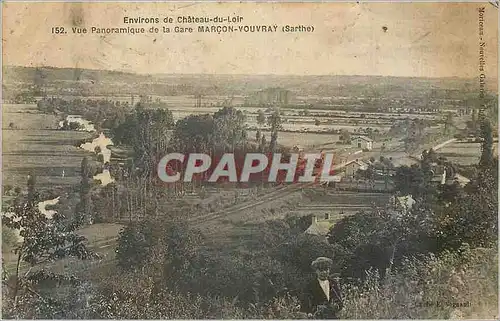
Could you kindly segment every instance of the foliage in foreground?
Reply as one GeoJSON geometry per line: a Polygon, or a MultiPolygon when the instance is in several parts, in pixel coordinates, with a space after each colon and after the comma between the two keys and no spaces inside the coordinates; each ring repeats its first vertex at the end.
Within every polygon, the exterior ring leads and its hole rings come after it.
{"type": "Polygon", "coordinates": [[[438,257],[431,255],[422,260],[408,259],[396,270],[389,270],[383,279],[375,270],[367,271],[367,277],[361,286],[347,286],[344,291],[345,306],[341,318],[352,319],[432,319],[462,318],[471,319],[487,318],[491,319],[498,318],[498,255],[496,249],[485,249],[481,248],[473,249],[463,246],[459,252],[447,252],[438,257]]]}

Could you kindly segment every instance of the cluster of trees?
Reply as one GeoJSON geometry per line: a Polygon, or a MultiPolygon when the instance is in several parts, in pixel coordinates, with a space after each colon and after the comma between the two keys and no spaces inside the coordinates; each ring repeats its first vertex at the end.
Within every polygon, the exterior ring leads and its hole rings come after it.
{"type": "MultiPolygon", "coordinates": [[[[276,150],[278,131],[281,126],[281,120],[277,111],[267,119],[272,128],[272,140],[269,144],[264,136],[256,145],[247,141],[246,119],[243,113],[231,107],[224,107],[212,115],[191,115],[175,122],[172,114],[166,107],[165,103],[147,96],[141,96],[132,110],[128,104],[106,100],[82,100],[78,99],[70,101],[58,98],[46,98],[38,102],[38,108],[44,112],[60,111],[66,113],[81,115],[94,123],[98,131],[104,127],[110,129],[111,136],[115,145],[123,145],[132,152],[133,157],[126,160],[124,166],[107,165],[113,177],[120,181],[117,185],[104,190],[92,192],[91,176],[82,176],[81,189],[82,198],[80,205],[86,210],[78,209],[79,214],[85,213],[85,221],[89,222],[89,213],[95,213],[94,218],[107,218],[128,216],[146,217],[148,212],[157,212],[157,197],[160,193],[154,182],[156,178],[155,172],[158,160],[170,151],[185,153],[196,152],[209,154],[215,157],[225,152],[231,152],[243,155],[247,152],[276,150]],[[92,203],[98,203],[103,205],[97,214],[92,203]],[[117,201],[121,197],[126,199],[126,206],[117,201]],[[119,186],[125,187],[126,192],[118,192],[119,186]],[[103,199],[111,195],[112,201],[103,199]],[[155,200],[152,208],[150,200],[155,200]]],[[[173,192],[184,189],[184,182],[179,185],[168,186],[168,190],[173,188],[173,192]]],[[[64,129],[78,129],[71,124],[65,124],[64,129]]],[[[260,121],[266,121],[265,114],[259,113],[260,121]]]]}
{"type": "MultiPolygon", "coordinates": [[[[193,299],[194,305],[183,311],[171,311],[171,317],[178,318],[186,313],[191,316],[233,318],[238,316],[247,318],[278,317],[288,312],[293,317],[300,317],[297,307],[301,289],[309,277],[310,262],[317,256],[326,253],[333,255],[335,249],[320,237],[301,234],[308,226],[311,217],[300,219],[292,218],[264,223],[255,227],[255,232],[248,241],[252,251],[248,253],[206,248],[206,242],[198,231],[192,229],[183,222],[172,220],[150,222],[146,221],[124,229],[121,235],[117,253],[118,264],[121,282],[116,277],[109,284],[103,284],[98,290],[101,306],[110,306],[110,299],[116,304],[116,295],[122,300],[117,307],[123,306],[123,302],[131,302],[137,292],[150,294],[133,303],[129,308],[136,311],[146,304],[153,305],[157,302],[168,306],[179,300],[193,299]],[[140,288],[130,294],[127,283],[132,283],[138,286],[139,280],[149,280],[141,283],[140,288]],[[176,297],[172,300],[160,301],[167,296],[176,297]],[[280,303],[287,302],[283,310],[279,311],[280,303]]],[[[142,311],[139,317],[151,317],[165,312],[158,306],[156,312],[151,311],[152,315],[148,315],[146,311],[142,311]]],[[[108,313],[118,313],[113,306],[113,311],[101,311],[95,317],[107,317],[108,313]]]]}
{"type": "Polygon", "coordinates": [[[391,178],[395,171],[395,167],[392,162],[392,158],[385,158],[384,156],[380,156],[379,160],[377,160],[373,157],[371,157],[368,163],[368,167],[364,170],[358,170],[355,174],[360,177],[371,181],[380,180],[385,180],[387,186],[391,178]]]}
{"type": "Polygon", "coordinates": [[[153,162],[166,153],[170,138],[170,133],[174,126],[174,119],[172,113],[167,109],[145,107],[146,104],[138,103],[133,113],[128,114],[123,121],[117,126],[111,128],[111,133],[114,143],[118,145],[122,144],[127,145],[132,147],[135,157],[136,163],[143,165],[145,169],[150,165],[154,166],[153,162]]]}
{"type": "Polygon", "coordinates": [[[8,101],[9,99],[12,103],[17,104],[31,104],[36,102],[36,100],[34,96],[37,94],[31,91],[23,91],[23,92],[13,95],[10,96],[15,96],[11,99],[7,98],[8,101]]]}
{"type": "Polygon", "coordinates": [[[101,99],[86,99],[88,100],[78,99],[68,100],[60,98],[43,98],[37,102],[37,108],[44,113],[52,113],[59,112],[67,114],[73,114],[80,115],[84,118],[92,122],[98,131],[104,128],[111,128],[116,126],[121,123],[131,108],[129,102],[124,102],[101,99]]]}
{"type": "MultiPolygon", "coordinates": [[[[50,267],[50,263],[69,257],[75,257],[81,259],[94,259],[96,255],[85,246],[86,239],[74,232],[79,226],[79,222],[66,218],[62,215],[57,213],[52,217],[48,217],[40,212],[38,206],[40,196],[36,188],[36,177],[32,175],[28,178],[27,193],[18,195],[11,203],[7,215],[2,216],[2,228],[11,231],[19,230],[20,240],[11,243],[11,249],[15,255],[15,261],[6,262],[2,259],[2,283],[3,299],[2,313],[5,318],[29,318],[62,317],[64,310],[71,307],[65,299],[57,296],[57,289],[68,286],[73,287],[81,281],[76,275],[54,273],[50,267]]],[[[5,235],[1,235],[4,240],[5,235]]]]}
{"type": "Polygon", "coordinates": [[[497,304],[498,296],[492,285],[497,283],[497,263],[496,249],[498,241],[498,160],[492,153],[492,133],[487,121],[483,119],[482,144],[482,153],[475,177],[471,177],[471,182],[463,187],[459,183],[440,185],[432,184],[431,162],[451,165],[444,159],[438,157],[432,150],[424,153],[420,164],[412,167],[403,167],[396,169],[395,184],[400,196],[411,195],[416,201],[409,208],[397,203],[391,207],[363,212],[343,219],[333,227],[328,236],[329,242],[341,249],[341,253],[346,254],[341,271],[344,279],[363,280],[349,290],[350,301],[346,305],[347,313],[357,317],[372,318],[376,316],[388,318],[417,316],[422,317],[434,316],[449,317],[454,308],[446,305],[438,307],[424,304],[435,299],[457,301],[458,293],[463,292],[464,301],[479,302],[475,297],[478,293],[488,299],[488,305],[497,304]],[[478,261],[475,253],[485,248],[489,250],[478,261]],[[405,312],[397,307],[403,302],[418,301],[405,307],[405,312]],[[484,282],[477,279],[477,274],[489,275],[484,282]],[[366,305],[366,310],[359,309],[358,304],[366,305]],[[395,288],[402,292],[394,297],[395,288]]]}
{"type": "Polygon", "coordinates": [[[242,112],[231,107],[224,107],[212,115],[208,114],[202,115],[191,115],[178,121],[175,127],[171,144],[172,149],[182,153],[198,152],[214,154],[217,152],[233,152],[247,148],[247,134],[245,122],[246,118],[242,112]]]}
{"type": "Polygon", "coordinates": [[[65,121],[64,119],[63,124],[60,129],[63,130],[67,130],[72,131],[79,130],[83,128],[83,126],[77,122],[68,122],[66,119],[65,121]]]}
{"type": "MultiPolygon", "coordinates": [[[[158,108],[157,102],[153,102],[149,99],[141,99],[133,110],[120,121],[114,122],[117,126],[111,128],[110,133],[115,145],[122,145],[131,150],[133,157],[126,160],[123,166],[109,166],[111,173],[117,180],[117,185],[103,189],[98,193],[93,193],[92,202],[100,204],[97,216],[103,219],[124,216],[137,217],[156,216],[158,209],[158,195],[165,195],[162,191],[166,190],[175,194],[190,185],[194,188],[195,183],[187,183],[181,182],[167,186],[157,185],[155,172],[159,159],[169,152],[177,152],[185,154],[196,152],[208,154],[216,159],[226,152],[231,152],[243,157],[248,152],[254,152],[259,151],[268,152],[273,148],[277,149],[277,138],[281,120],[278,113],[272,115],[267,119],[271,125],[274,145],[268,144],[264,135],[257,144],[247,139],[246,118],[244,113],[231,107],[224,107],[213,114],[197,115],[190,115],[175,122],[172,114],[167,108],[158,108]],[[118,185],[123,185],[126,191],[118,191],[118,185]],[[117,201],[125,198],[125,203],[117,201]],[[110,195],[112,200],[107,199],[110,195]]],[[[182,171],[182,166],[173,170],[182,171]]]]}

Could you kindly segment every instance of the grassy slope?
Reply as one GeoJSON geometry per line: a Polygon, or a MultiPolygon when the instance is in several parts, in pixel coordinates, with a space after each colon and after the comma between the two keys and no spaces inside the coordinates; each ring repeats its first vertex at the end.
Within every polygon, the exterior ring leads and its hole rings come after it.
{"type": "Polygon", "coordinates": [[[485,249],[479,248],[465,251],[461,257],[449,254],[439,258],[430,257],[421,262],[409,261],[398,271],[389,272],[389,277],[380,283],[378,275],[370,275],[364,288],[350,288],[345,291],[346,305],[341,318],[356,319],[493,319],[498,319],[498,256],[497,249],[485,249]]]}

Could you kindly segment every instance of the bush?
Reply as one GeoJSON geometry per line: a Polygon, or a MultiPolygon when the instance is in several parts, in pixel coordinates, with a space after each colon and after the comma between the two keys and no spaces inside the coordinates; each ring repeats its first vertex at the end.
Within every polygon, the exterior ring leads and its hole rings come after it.
{"type": "Polygon", "coordinates": [[[150,251],[154,244],[153,233],[153,224],[146,222],[141,222],[136,225],[129,225],[122,230],[119,235],[118,247],[116,251],[117,255],[118,265],[124,269],[129,270],[133,270],[141,267],[145,265],[150,251]]]}
{"type": "Polygon", "coordinates": [[[3,191],[4,195],[9,195],[10,193],[13,189],[14,188],[10,185],[6,185],[3,187],[3,191]]]}
{"type": "Polygon", "coordinates": [[[407,259],[400,268],[393,270],[388,270],[384,279],[374,270],[369,270],[362,286],[346,285],[343,290],[345,303],[341,318],[350,319],[413,319],[486,318],[491,319],[498,318],[497,312],[498,300],[498,256],[495,249],[484,249],[480,248],[472,250],[466,246],[456,253],[446,252],[438,258],[432,255],[427,256],[424,260],[407,259]]]}
{"type": "Polygon", "coordinates": [[[17,241],[16,233],[12,229],[2,225],[2,251],[6,251],[12,248],[16,245],[17,241]]]}
{"type": "Polygon", "coordinates": [[[298,310],[298,300],[288,294],[273,299],[268,302],[251,305],[245,308],[237,306],[237,299],[230,299],[207,295],[183,293],[167,288],[158,289],[154,280],[138,272],[128,273],[118,274],[106,280],[93,294],[88,304],[87,310],[82,312],[81,317],[99,319],[264,319],[279,319],[304,318],[298,310]]]}

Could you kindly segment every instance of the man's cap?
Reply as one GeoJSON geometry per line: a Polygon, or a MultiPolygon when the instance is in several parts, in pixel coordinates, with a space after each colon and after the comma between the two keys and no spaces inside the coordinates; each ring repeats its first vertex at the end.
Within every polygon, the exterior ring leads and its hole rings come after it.
{"type": "Polygon", "coordinates": [[[329,258],[325,257],[318,257],[318,258],[314,260],[311,264],[311,267],[314,269],[321,268],[330,268],[333,264],[333,260],[329,258]]]}

